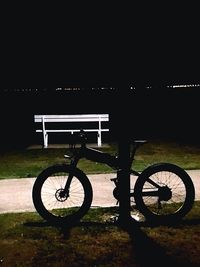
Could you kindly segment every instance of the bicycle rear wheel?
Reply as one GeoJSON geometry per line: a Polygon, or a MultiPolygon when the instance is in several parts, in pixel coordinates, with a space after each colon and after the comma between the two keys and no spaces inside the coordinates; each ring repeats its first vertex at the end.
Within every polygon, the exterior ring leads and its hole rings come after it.
{"type": "Polygon", "coordinates": [[[33,187],[32,194],[33,202],[36,209],[40,216],[52,224],[60,224],[73,223],[81,219],[87,212],[91,206],[93,194],[91,184],[88,178],[82,171],[77,168],[73,168],[73,176],[69,191],[65,194],[64,189],[70,170],[70,166],[65,164],[57,164],[49,167],[42,172],[36,179],[33,187]]]}
{"type": "Polygon", "coordinates": [[[189,175],[181,168],[173,164],[167,163],[158,163],[160,164],[155,164],[145,169],[139,176],[135,184],[134,191],[134,196],[137,208],[144,215],[147,220],[160,223],[165,222],[169,223],[178,221],[182,218],[192,209],[195,197],[195,191],[193,183],[189,175]]]}

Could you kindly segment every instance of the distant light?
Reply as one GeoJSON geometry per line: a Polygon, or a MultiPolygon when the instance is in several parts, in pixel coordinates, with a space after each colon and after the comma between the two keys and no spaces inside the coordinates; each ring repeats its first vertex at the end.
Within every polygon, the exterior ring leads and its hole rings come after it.
{"type": "Polygon", "coordinates": [[[185,85],[173,85],[172,88],[176,88],[183,87],[187,88],[188,87],[200,87],[200,84],[185,84],[187,85],[183,84],[185,85]]]}

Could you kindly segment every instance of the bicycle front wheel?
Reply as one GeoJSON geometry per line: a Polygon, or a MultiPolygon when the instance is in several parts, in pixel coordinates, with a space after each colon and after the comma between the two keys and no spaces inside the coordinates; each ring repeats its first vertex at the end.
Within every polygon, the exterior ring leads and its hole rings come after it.
{"type": "Polygon", "coordinates": [[[91,184],[88,178],[82,171],[77,168],[71,169],[69,165],[63,164],[57,164],[49,167],[42,172],[36,179],[33,187],[32,194],[33,202],[36,209],[40,216],[52,224],[60,224],[73,223],[81,219],[87,212],[91,206],[93,194],[91,184]],[[64,188],[70,171],[72,171],[73,175],[72,181],[70,185],[69,191],[65,194],[64,188]]]}
{"type": "Polygon", "coordinates": [[[177,222],[187,214],[191,209],[193,205],[195,196],[195,191],[193,183],[190,177],[186,171],[176,165],[168,163],[158,163],[160,164],[155,164],[145,169],[139,176],[135,184],[134,191],[134,196],[137,208],[146,218],[147,220],[157,222],[177,222]]]}

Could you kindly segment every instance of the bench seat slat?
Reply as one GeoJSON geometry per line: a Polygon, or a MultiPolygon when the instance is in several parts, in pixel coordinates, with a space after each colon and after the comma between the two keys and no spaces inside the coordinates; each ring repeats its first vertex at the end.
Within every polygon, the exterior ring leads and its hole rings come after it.
{"type": "MultiPolygon", "coordinates": [[[[44,130],[47,132],[78,132],[81,130],[79,129],[71,129],[73,130],[69,129],[70,130],[63,129],[65,130],[57,129],[50,129],[48,130],[44,130]]],[[[83,129],[84,131],[89,132],[97,132],[100,130],[96,129],[83,129]]],[[[101,131],[106,132],[104,131],[109,131],[109,129],[101,129],[101,131]]],[[[43,132],[43,130],[37,129],[36,132],[43,132]]]]}
{"type": "MultiPolygon", "coordinates": [[[[56,122],[54,123],[59,122],[97,122],[100,120],[98,119],[88,119],[90,118],[86,119],[53,119],[45,118],[45,122],[56,122]]],[[[35,122],[42,122],[42,119],[36,119],[35,122]]],[[[108,119],[101,118],[103,119],[101,119],[102,123],[104,121],[108,121],[108,119]]]]}

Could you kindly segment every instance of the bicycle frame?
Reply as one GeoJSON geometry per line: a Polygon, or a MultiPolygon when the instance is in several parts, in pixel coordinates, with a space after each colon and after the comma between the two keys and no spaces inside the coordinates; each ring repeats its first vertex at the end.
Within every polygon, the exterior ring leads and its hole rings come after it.
{"type": "MultiPolygon", "coordinates": [[[[78,152],[76,149],[73,143],[72,148],[73,152],[71,157],[65,155],[65,157],[70,158],[71,158],[70,167],[71,165],[72,171],[69,175],[64,189],[65,192],[68,192],[73,176],[73,168],[77,167],[78,162],[81,158],[85,158],[92,161],[106,164],[110,167],[115,170],[120,170],[120,163],[118,157],[119,156],[113,156],[108,153],[103,152],[92,148],[88,148],[86,145],[86,140],[85,135],[83,131],[80,132],[81,142],[81,146],[78,152]]],[[[136,171],[131,169],[131,168],[137,148],[141,145],[146,143],[148,141],[144,140],[137,140],[139,141],[134,141],[132,144],[132,150],[131,148],[129,167],[130,165],[130,174],[132,174],[136,176],[139,176],[139,172],[136,171]]],[[[114,181],[116,186],[117,186],[117,178],[115,178],[111,180],[114,181]]]]}

